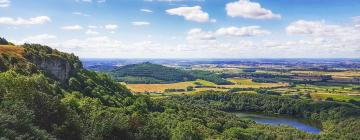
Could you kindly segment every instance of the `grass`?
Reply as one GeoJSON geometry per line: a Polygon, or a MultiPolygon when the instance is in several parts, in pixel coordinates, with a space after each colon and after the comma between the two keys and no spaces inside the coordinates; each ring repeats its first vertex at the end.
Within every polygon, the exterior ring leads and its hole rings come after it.
{"type": "Polygon", "coordinates": [[[199,80],[194,81],[194,85],[196,81],[197,82],[204,86],[218,86],[214,83],[209,81],[203,80],[197,79],[199,80]]]}
{"type": "Polygon", "coordinates": [[[250,79],[233,78],[229,78],[227,80],[231,81],[232,82],[237,84],[233,85],[224,85],[224,87],[231,88],[268,88],[281,87],[285,87],[289,85],[286,83],[260,83],[254,82],[250,79]]]}
{"type": "Polygon", "coordinates": [[[0,55],[7,55],[17,58],[23,58],[24,49],[22,47],[7,45],[0,45],[0,55]]]}
{"type": "Polygon", "coordinates": [[[342,95],[336,94],[320,93],[313,93],[315,94],[310,94],[312,98],[312,99],[319,100],[324,100],[328,98],[331,98],[337,101],[347,101],[351,99],[355,100],[360,101],[360,96],[356,96],[342,95]]]}

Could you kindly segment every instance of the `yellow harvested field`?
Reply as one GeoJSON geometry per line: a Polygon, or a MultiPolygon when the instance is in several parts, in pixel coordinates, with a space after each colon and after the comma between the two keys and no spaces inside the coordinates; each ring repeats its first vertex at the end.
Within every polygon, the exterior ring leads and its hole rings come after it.
{"type": "Polygon", "coordinates": [[[268,88],[279,87],[283,87],[288,86],[288,83],[258,83],[254,82],[250,79],[231,78],[228,78],[230,79],[226,79],[234,83],[237,83],[234,85],[222,85],[222,87],[231,88],[268,88]]]}
{"type": "Polygon", "coordinates": [[[183,82],[168,84],[127,84],[127,86],[131,91],[136,92],[164,92],[166,88],[167,89],[184,89],[189,86],[195,86],[192,81],[188,81],[190,82],[183,82]]]}
{"type": "Polygon", "coordinates": [[[356,77],[360,76],[360,71],[352,71],[336,72],[329,72],[313,71],[293,71],[290,73],[302,74],[317,75],[330,75],[332,76],[341,78],[342,76],[342,78],[347,77],[356,77]]]}
{"type": "Polygon", "coordinates": [[[127,84],[127,86],[131,91],[136,92],[155,92],[162,93],[167,89],[186,89],[186,87],[191,86],[197,86],[193,83],[195,82],[199,82],[206,86],[213,86],[217,88],[196,88],[195,91],[213,90],[220,91],[227,91],[228,89],[235,88],[263,88],[284,87],[289,85],[286,83],[260,83],[252,82],[251,79],[246,79],[230,78],[226,80],[228,80],[237,84],[233,85],[217,85],[213,83],[203,80],[192,81],[175,83],[169,84],[127,84]]]}

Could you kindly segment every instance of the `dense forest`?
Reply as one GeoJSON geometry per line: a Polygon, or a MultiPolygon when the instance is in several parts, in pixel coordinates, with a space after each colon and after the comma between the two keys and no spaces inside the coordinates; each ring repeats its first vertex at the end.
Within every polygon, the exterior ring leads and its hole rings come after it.
{"type": "Polygon", "coordinates": [[[110,73],[114,78],[115,79],[122,79],[125,81],[123,82],[132,83],[163,83],[180,82],[189,80],[193,80],[196,78],[185,71],[177,69],[155,64],[153,64],[146,62],[147,63],[128,65],[124,66],[111,71],[110,73]],[[128,76],[135,77],[142,77],[136,80],[127,80],[122,78],[126,77],[130,77],[128,76]],[[146,80],[147,77],[148,82],[142,80],[146,80]]]}
{"type": "Polygon", "coordinates": [[[220,85],[228,85],[232,83],[222,78],[217,74],[205,71],[195,70],[183,70],[164,66],[150,63],[146,62],[147,63],[137,64],[127,65],[113,70],[109,73],[114,79],[120,82],[125,82],[131,84],[152,84],[169,83],[189,81],[193,80],[200,79],[206,80],[220,85]]]}
{"type": "Polygon", "coordinates": [[[289,97],[257,94],[240,94],[215,91],[204,91],[204,92],[191,96],[177,96],[172,99],[181,102],[197,105],[208,108],[230,112],[242,111],[251,112],[262,112],[270,114],[281,114],[321,121],[323,125],[323,133],[320,135],[325,139],[360,139],[360,131],[358,128],[360,125],[360,107],[355,105],[342,102],[326,101],[317,101],[298,99],[294,99],[289,97]]]}
{"type": "Polygon", "coordinates": [[[185,96],[169,98],[153,99],[147,96],[134,96],[126,87],[116,83],[106,75],[83,69],[81,61],[74,55],[61,52],[42,45],[34,44],[25,44],[20,46],[7,45],[0,48],[0,139],[23,139],[32,140],[53,139],[76,140],[80,139],[91,140],[142,139],[146,140],[157,139],[187,140],[204,139],[242,139],[246,140],[259,139],[269,140],[274,139],[359,139],[359,121],[358,117],[359,113],[358,107],[347,104],[332,102],[313,102],[305,100],[298,100],[284,97],[265,95],[247,95],[205,92],[195,96],[185,96]],[[249,120],[244,120],[223,111],[240,111],[238,110],[257,111],[262,111],[274,113],[282,113],[296,116],[322,120],[325,130],[321,135],[309,134],[288,126],[274,126],[259,124],[249,120]]]}

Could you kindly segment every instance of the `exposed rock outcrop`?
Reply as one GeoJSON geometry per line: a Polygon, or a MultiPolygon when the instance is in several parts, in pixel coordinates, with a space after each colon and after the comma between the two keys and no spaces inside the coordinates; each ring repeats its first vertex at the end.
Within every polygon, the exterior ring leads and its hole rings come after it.
{"type": "Polygon", "coordinates": [[[52,56],[47,59],[43,60],[39,59],[35,59],[32,63],[34,63],[37,67],[46,72],[52,74],[56,78],[63,82],[69,79],[71,74],[73,71],[73,69],[69,62],[65,60],[55,56],[52,56]]]}

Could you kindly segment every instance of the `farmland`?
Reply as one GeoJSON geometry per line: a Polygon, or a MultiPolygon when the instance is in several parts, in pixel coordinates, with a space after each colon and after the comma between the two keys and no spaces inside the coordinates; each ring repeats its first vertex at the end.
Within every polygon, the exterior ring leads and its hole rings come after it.
{"type": "Polygon", "coordinates": [[[237,84],[231,85],[217,85],[211,82],[203,80],[190,81],[167,84],[127,84],[130,90],[134,91],[135,92],[147,92],[164,93],[166,89],[185,89],[189,86],[193,86],[195,87],[198,85],[195,83],[201,83],[202,86],[200,86],[197,88],[195,88],[195,91],[214,90],[218,90],[225,91],[232,88],[265,88],[284,87],[288,85],[289,84],[283,83],[256,83],[251,81],[251,79],[240,79],[232,78],[228,80],[237,84]]]}
{"type": "MultiPolygon", "coordinates": [[[[161,96],[165,96],[183,94],[195,94],[200,91],[204,91],[209,90],[231,92],[246,93],[250,93],[273,94],[298,98],[317,100],[352,101],[360,101],[360,86],[359,81],[360,73],[359,68],[347,67],[341,66],[337,63],[315,64],[325,67],[324,69],[314,69],[313,65],[291,64],[274,64],[272,65],[253,62],[256,64],[225,64],[221,65],[211,64],[199,64],[184,68],[180,66],[176,66],[176,69],[180,69],[183,73],[195,71],[200,71],[203,78],[210,78],[209,74],[216,76],[217,74],[217,79],[222,78],[224,79],[222,80],[233,84],[218,84],[203,79],[187,80],[178,82],[156,83],[153,77],[145,77],[127,76],[123,78],[137,79],[138,83],[125,83],[128,88],[135,93],[140,94],[145,93],[154,97],[161,96]],[[143,79],[149,79],[155,83],[148,82],[143,79]],[[189,86],[192,90],[188,90],[189,86]]],[[[153,65],[153,69],[156,69],[157,65],[153,65]]],[[[174,69],[173,71],[178,71],[174,69]]]]}

